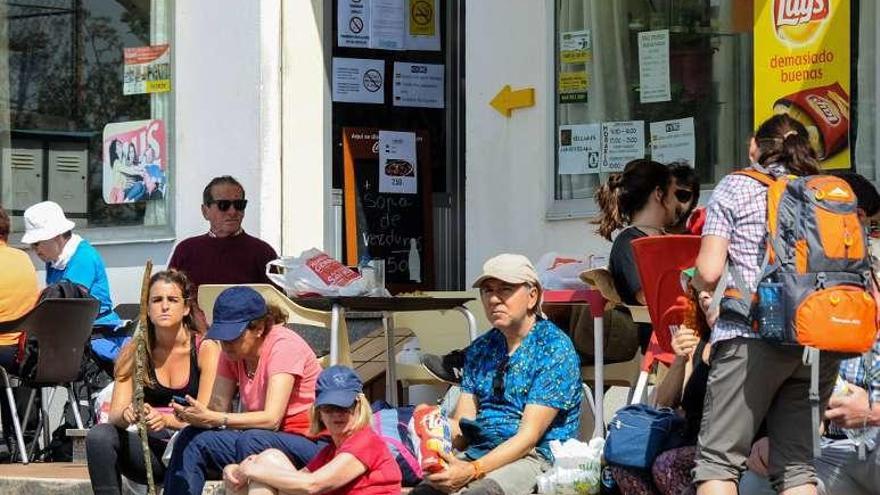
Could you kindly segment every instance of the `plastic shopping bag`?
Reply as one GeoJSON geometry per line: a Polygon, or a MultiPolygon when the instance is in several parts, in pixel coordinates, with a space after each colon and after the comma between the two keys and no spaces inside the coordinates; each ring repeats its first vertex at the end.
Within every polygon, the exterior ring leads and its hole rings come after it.
{"type": "Polygon", "coordinates": [[[112,395],[114,387],[114,382],[111,381],[108,385],[98,392],[94,400],[95,417],[97,418],[97,424],[101,424],[109,422],[109,417],[112,395]]]}
{"type": "Polygon", "coordinates": [[[270,261],[266,268],[266,275],[274,283],[282,287],[290,294],[298,296],[310,295],[335,296],[356,296],[366,294],[368,287],[362,276],[320,250],[313,248],[305,251],[296,257],[286,257],[270,261]],[[280,273],[274,273],[271,267],[275,267],[280,273]]]}
{"type": "Polygon", "coordinates": [[[583,495],[599,494],[601,465],[601,457],[604,447],[604,440],[600,438],[593,438],[588,444],[574,439],[569,439],[564,443],[554,440],[550,442],[550,448],[555,460],[552,468],[537,477],[538,492],[542,494],[583,495]]]}
{"type": "Polygon", "coordinates": [[[579,278],[582,272],[591,268],[591,262],[589,258],[584,256],[565,256],[552,252],[541,257],[536,266],[541,284],[544,289],[584,289],[588,286],[579,278]]]}

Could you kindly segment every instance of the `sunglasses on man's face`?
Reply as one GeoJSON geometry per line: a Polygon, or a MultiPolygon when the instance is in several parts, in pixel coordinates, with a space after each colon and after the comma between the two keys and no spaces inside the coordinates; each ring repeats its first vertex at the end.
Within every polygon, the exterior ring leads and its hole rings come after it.
{"type": "Polygon", "coordinates": [[[234,207],[238,211],[244,211],[247,205],[247,199],[227,200],[223,200],[213,200],[207,205],[215,204],[220,211],[224,212],[228,211],[230,207],[234,207]]]}
{"type": "Polygon", "coordinates": [[[690,202],[694,195],[693,191],[686,189],[677,189],[674,193],[675,197],[679,202],[684,203],[690,202]]]}
{"type": "Polygon", "coordinates": [[[508,368],[509,356],[506,355],[496,370],[493,380],[493,394],[495,398],[502,397],[504,393],[505,379],[506,372],[508,368]]]}

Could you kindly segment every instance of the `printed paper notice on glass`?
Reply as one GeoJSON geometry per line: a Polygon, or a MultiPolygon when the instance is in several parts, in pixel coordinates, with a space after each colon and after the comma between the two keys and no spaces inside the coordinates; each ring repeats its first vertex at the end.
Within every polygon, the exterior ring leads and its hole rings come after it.
{"type": "Polygon", "coordinates": [[[622,121],[620,122],[607,122],[602,124],[602,140],[600,173],[620,172],[629,161],[644,158],[645,148],[644,121],[622,121]]]}
{"type": "Polygon", "coordinates": [[[444,64],[424,64],[401,62],[394,62],[393,89],[393,106],[411,107],[444,108],[444,64]]]}
{"type": "Polygon", "coordinates": [[[640,103],[646,103],[671,101],[669,56],[669,30],[658,30],[656,31],[646,31],[638,33],[640,90],[640,103]]]}
{"type": "Polygon", "coordinates": [[[589,74],[585,71],[576,71],[574,72],[560,72],[558,83],[559,103],[576,103],[587,102],[589,83],[589,74]]]}
{"type": "Polygon", "coordinates": [[[158,45],[130,48],[124,48],[124,61],[123,94],[127,95],[166,92],[171,90],[170,75],[170,65],[169,44],[158,45]]]}
{"type": "Polygon", "coordinates": [[[338,102],[369,103],[384,103],[384,60],[365,59],[333,58],[333,64],[332,71],[333,77],[332,100],[338,102]]]}
{"type": "Polygon", "coordinates": [[[410,50],[441,51],[439,31],[438,0],[408,0],[408,15],[405,15],[406,21],[406,38],[405,49],[410,50]]]}
{"type": "Polygon", "coordinates": [[[370,0],[371,5],[370,24],[370,42],[371,48],[393,50],[403,50],[405,41],[405,15],[404,0],[370,0]]]}
{"type": "Polygon", "coordinates": [[[652,160],[666,164],[674,162],[686,162],[690,167],[695,167],[695,143],[694,118],[689,118],[670,120],[650,123],[651,153],[652,160]]]}
{"type": "Polygon", "coordinates": [[[580,31],[560,32],[560,62],[570,64],[583,64],[589,62],[592,56],[591,30],[582,30],[580,31]]]}
{"type": "Polygon", "coordinates": [[[417,194],[416,134],[412,132],[400,132],[380,130],[378,143],[379,149],[379,193],[417,194]]]}
{"type": "Polygon", "coordinates": [[[601,124],[578,124],[576,125],[564,125],[559,127],[559,140],[558,155],[559,163],[558,174],[562,175],[598,173],[601,160],[601,124]]]}
{"type": "Polygon", "coordinates": [[[369,48],[370,44],[370,5],[368,0],[338,0],[337,31],[337,46],[342,47],[369,48]]]}

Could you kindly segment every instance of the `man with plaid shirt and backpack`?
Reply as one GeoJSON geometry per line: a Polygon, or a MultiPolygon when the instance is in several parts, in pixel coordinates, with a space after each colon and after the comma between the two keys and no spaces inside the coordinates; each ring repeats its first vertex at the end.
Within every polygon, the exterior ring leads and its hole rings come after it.
{"type": "MultiPolygon", "coordinates": [[[[749,153],[754,162],[747,172],[728,175],[717,186],[708,205],[701,249],[696,262],[697,272],[692,281],[712,327],[713,352],[694,472],[697,495],[736,494],[738,481],[746,463],[754,436],[765,420],[772,447],[769,457],[769,474],[775,489],[782,494],[817,494],[812,435],[814,409],[828,402],[840,361],[824,352],[820,355],[818,367],[803,364],[804,351],[800,346],[780,344],[760,337],[750,316],[752,298],[763,279],[762,268],[785,261],[780,273],[789,274],[791,258],[805,254],[792,246],[776,246],[774,259],[767,258],[768,240],[777,241],[769,229],[777,226],[768,222],[768,184],[753,175],[761,173],[769,182],[819,174],[818,161],[804,126],[787,115],[774,115],[757,129],[749,153]]],[[[768,314],[784,321],[776,322],[776,330],[787,332],[792,321],[782,308],[768,314]]],[[[816,284],[824,290],[826,274],[822,273],[816,284]]],[[[844,234],[857,235],[855,227],[850,225],[844,234]]],[[[854,298],[855,303],[864,305],[868,302],[854,298]]],[[[774,328],[766,324],[761,330],[774,328]]]]}
{"type": "MultiPolygon", "coordinates": [[[[819,493],[830,494],[865,495],[876,493],[880,484],[880,458],[878,446],[880,442],[880,335],[871,351],[862,356],[845,360],[840,365],[838,384],[825,413],[825,418],[829,421],[822,442],[822,454],[815,460],[819,493]]],[[[775,493],[767,481],[767,438],[757,441],[747,464],[750,470],[744,474],[739,487],[741,495],[769,495],[775,493]]],[[[864,225],[880,216],[880,195],[874,186],[861,175],[849,172],[838,175],[847,182],[857,196],[859,217],[864,225]]],[[[874,254],[875,275],[877,271],[878,257],[874,254]]],[[[871,245],[873,255],[878,244],[871,245]]]]}

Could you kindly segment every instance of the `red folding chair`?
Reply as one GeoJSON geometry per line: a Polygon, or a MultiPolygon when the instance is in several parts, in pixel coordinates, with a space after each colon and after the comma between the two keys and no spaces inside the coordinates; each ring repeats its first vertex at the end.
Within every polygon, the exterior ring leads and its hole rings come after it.
{"type": "Polygon", "coordinates": [[[674,361],[675,356],[672,350],[670,326],[682,323],[682,312],[669,312],[679,297],[684,295],[680,280],[682,270],[694,266],[701,242],[701,237],[690,235],[666,235],[645,237],[633,240],[632,247],[653,328],[651,339],[642,363],[642,371],[632,396],[633,403],[641,401],[649,374],[655,370],[658,363],[662,363],[668,366],[674,361]]]}

